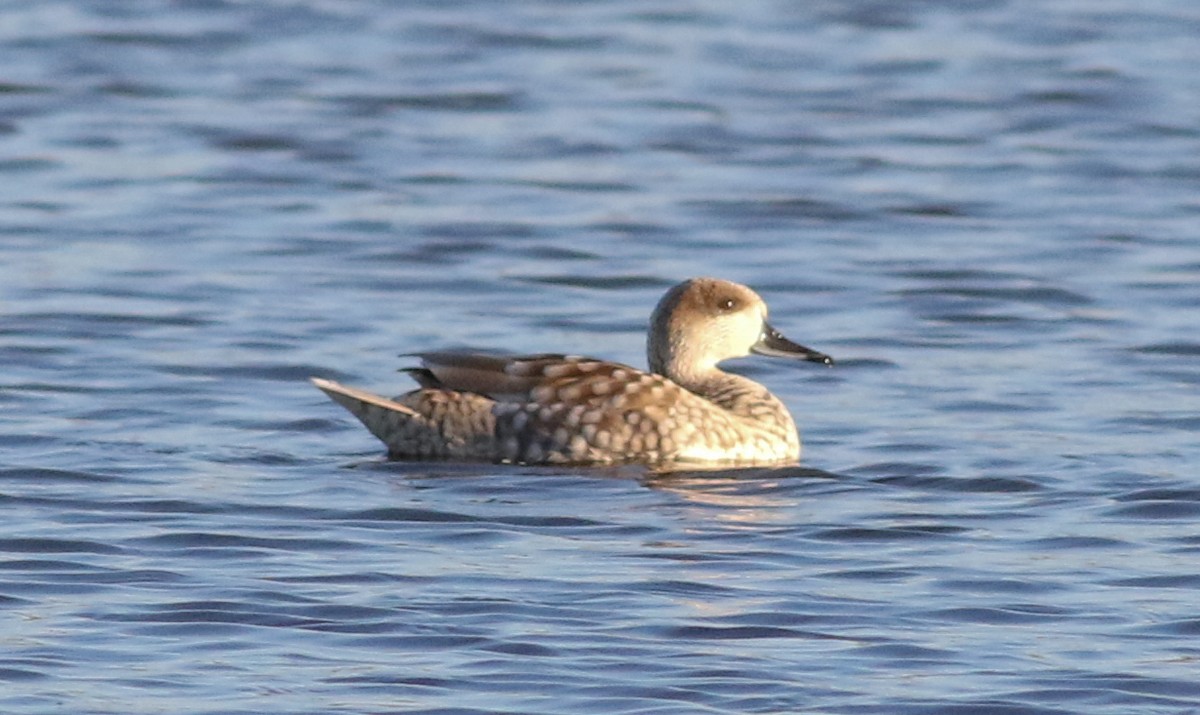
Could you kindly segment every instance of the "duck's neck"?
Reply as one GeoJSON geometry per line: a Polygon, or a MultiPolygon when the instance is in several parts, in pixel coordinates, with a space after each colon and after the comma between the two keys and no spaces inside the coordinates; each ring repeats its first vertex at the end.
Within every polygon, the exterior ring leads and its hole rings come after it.
{"type": "Polygon", "coordinates": [[[695,363],[676,361],[672,363],[657,363],[651,360],[651,369],[691,392],[700,396],[729,411],[746,416],[759,415],[764,408],[788,415],[787,411],[783,404],[763,386],[745,377],[723,371],[715,365],[699,366],[695,363]]]}
{"type": "Polygon", "coordinates": [[[703,397],[728,410],[741,413],[750,404],[768,404],[782,408],[782,403],[763,386],[746,377],[725,372],[718,369],[714,369],[689,384],[679,383],[690,391],[703,397]]]}
{"type": "Polygon", "coordinates": [[[683,341],[669,339],[651,340],[647,350],[648,364],[651,372],[661,375],[693,392],[702,394],[702,386],[707,383],[715,376],[725,375],[707,355],[702,354],[692,345],[683,341]]]}

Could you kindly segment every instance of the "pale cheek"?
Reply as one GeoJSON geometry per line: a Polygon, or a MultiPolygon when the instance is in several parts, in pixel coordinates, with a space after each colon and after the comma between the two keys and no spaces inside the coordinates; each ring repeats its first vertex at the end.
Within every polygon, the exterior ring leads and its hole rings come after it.
{"type": "Polygon", "coordinates": [[[740,348],[746,353],[749,353],[750,348],[760,340],[763,330],[764,319],[756,315],[746,315],[739,327],[740,348]]]}

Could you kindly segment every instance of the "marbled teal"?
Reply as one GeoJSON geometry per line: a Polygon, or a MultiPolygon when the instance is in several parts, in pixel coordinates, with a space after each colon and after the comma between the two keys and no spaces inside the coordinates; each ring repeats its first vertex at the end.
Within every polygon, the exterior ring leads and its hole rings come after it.
{"type": "Polygon", "coordinates": [[[533,464],[611,464],[640,463],[662,466],[759,466],[797,463],[802,449],[794,422],[785,405],[759,383],[718,369],[721,361],[753,353],[833,364],[829,356],[789,341],[767,323],[767,306],[755,292],[740,284],[712,278],[693,278],[669,289],[651,316],[648,337],[649,372],[622,364],[584,357],[557,355],[499,356],[461,352],[420,353],[422,367],[406,369],[421,387],[393,400],[315,377],[314,384],[356,416],[385,446],[393,459],[441,459],[533,464]]]}

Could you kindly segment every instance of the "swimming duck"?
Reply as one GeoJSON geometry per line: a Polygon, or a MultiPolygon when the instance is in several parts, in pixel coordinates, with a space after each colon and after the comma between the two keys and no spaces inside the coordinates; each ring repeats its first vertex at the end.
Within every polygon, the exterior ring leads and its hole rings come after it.
{"type": "Polygon", "coordinates": [[[420,352],[421,367],[406,369],[420,387],[393,400],[316,377],[311,382],[352,413],[386,446],[392,459],[443,459],[531,464],[622,464],[631,463],[734,467],[795,464],[802,451],[795,424],[785,405],[761,384],[718,368],[719,362],[752,353],[832,364],[832,357],[789,341],[766,322],[767,306],[749,287],[721,279],[693,278],[668,289],[650,318],[647,347],[649,371],[599,359],[551,354],[500,356],[462,352],[420,352]]]}

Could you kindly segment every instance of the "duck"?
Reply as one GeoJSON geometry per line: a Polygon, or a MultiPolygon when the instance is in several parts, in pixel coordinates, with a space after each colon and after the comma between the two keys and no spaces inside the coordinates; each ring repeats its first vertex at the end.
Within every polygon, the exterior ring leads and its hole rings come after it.
{"type": "Polygon", "coordinates": [[[458,351],[413,353],[421,365],[404,369],[416,382],[418,388],[392,399],[320,377],[310,378],[313,384],[354,416],[387,447],[388,458],[398,460],[443,460],[538,465],[634,465],[738,468],[798,464],[801,452],[800,436],[788,407],[763,385],[718,367],[722,361],[753,354],[833,365],[831,356],[792,342],[767,322],[768,310],[765,301],[749,287],[723,279],[698,276],[672,286],[660,300],[650,316],[647,338],[648,370],[584,356],[553,354],[505,355],[458,351]]]}

